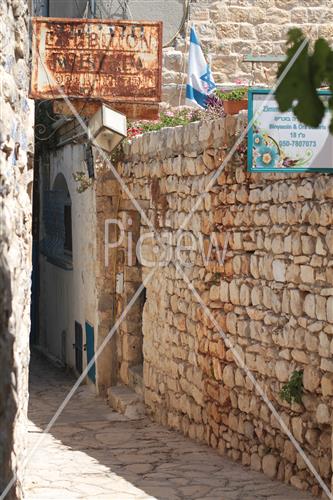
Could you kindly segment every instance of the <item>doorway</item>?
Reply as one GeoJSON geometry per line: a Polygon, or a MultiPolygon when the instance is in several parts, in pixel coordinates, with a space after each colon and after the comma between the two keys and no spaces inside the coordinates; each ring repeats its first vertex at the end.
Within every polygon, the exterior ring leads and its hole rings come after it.
{"type": "MultiPolygon", "coordinates": [[[[90,362],[93,358],[95,354],[95,347],[94,330],[93,326],[87,322],[85,323],[86,339],[86,346],[87,364],[91,363],[90,362]]],[[[89,370],[88,373],[88,377],[95,385],[96,377],[96,372],[95,363],[94,362],[92,366],[89,370]]]]}

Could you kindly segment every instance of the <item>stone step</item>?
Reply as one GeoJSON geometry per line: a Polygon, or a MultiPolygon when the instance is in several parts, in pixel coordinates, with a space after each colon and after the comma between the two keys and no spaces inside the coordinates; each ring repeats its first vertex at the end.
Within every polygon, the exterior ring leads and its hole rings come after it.
{"type": "Polygon", "coordinates": [[[145,416],[145,408],[142,397],[129,387],[124,385],[119,385],[115,386],[111,386],[108,390],[108,404],[116,411],[123,414],[128,418],[134,420],[142,418],[145,416]]]}
{"type": "Polygon", "coordinates": [[[139,395],[143,397],[143,365],[141,364],[139,365],[133,366],[129,368],[129,377],[128,386],[132,389],[139,395]]]}

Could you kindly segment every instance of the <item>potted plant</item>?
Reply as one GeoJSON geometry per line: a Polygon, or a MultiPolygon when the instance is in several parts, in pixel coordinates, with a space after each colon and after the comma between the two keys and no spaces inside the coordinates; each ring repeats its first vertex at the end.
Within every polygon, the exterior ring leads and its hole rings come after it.
{"type": "Polygon", "coordinates": [[[224,92],[217,90],[215,93],[219,98],[223,100],[224,109],[225,113],[230,115],[237,114],[240,110],[247,109],[247,102],[248,104],[247,94],[248,90],[247,87],[239,87],[241,88],[236,88],[230,91],[224,92]]]}

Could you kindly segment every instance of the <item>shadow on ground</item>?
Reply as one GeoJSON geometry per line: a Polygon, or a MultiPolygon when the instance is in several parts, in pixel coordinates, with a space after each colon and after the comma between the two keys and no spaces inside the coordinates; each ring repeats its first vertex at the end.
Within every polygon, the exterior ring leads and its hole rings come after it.
{"type": "MultiPolygon", "coordinates": [[[[265,476],[233,462],[203,444],[192,441],[173,431],[168,430],[148,420],[130,420],[112,411],[101,398],[95,396],[87,386],[81,386],[29,462],[25,483],[26,496],[27,500],[79,499],[122,500],[155,498],[159,500],[193,499],[218,500],[259,500],[263,499],[280,500],[303,500],[313,498],[283,484],[270,480],[265,476]]],[[[31,363],[29,423],[29,445],[31,449],[75,382],[73,376],[51,365],[39,355],[34,352],[31,363]]]]}

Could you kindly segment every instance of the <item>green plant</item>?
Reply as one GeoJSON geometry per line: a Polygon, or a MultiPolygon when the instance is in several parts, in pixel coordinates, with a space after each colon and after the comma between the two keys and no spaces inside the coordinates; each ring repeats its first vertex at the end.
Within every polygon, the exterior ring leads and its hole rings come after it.
{"type": "Polygon", "coordinates": [[[198,108],[184,107],[176,110],[168,110],[164,112],[161,112],[160,117],[158,121],[151,121],[133,122],[129,124],[128,130],[128,134],[127,139],[131,139],[136,136],[148,132],[157,131],[167,127],[173,127],[181,125],[186,125],[192,122],[201,120],[203,115],[204,111],[198,108]]]}
{"type": "MultiPolygon", "coordinates": [[[[324,103],[320,96],[318,96],[317,89],[322,86],[327,86],[333,92],[333,51],[326,40],[322,38],[318,38],[311,50],[309,41],[300,29],[295,28],[288,32],[286,59],[279,67],[277,75],[279,77],[283,76],[282,80],[276,90],[276,99],[279,105],[280,111],[285,112],[291,109],[299,121],[304,124],[317,129],[321,123],[327,108],[333,111],[333,98],[328,99],[328,103],[324,103]]],[[[330,132],[333,133],[333,118],[330,125],[330,132]]]]}
{"type": "Polygon", "coordinates": [[[230,91],[224,92],[220,90],[215,90],[215,95],[222,100],[227,101],[239,101],[247,99],[247,95],[248,91],[247,87],[239,87],[241,88],[237,88],[230,91]]]}
{"type": "Polygon", "coordinates": [[[174,112],[172,111],[161,112],[160,116],[160,120],[156,123],[157,122],[144,123],[141,125],[144,132],[156,130],[167,127],[174,127],[180,125],[185,125],[194,121],[198,121],[201,117],[201,113],[199,109],[193,108],[183,108],[174,112]]]}
{"type": "Polygon", "coordinates": [[[223,100],[219,98],[216,94],[217,93],[212,93],[206,97],[206,104],[207,106],[204,113],[203,114],[202,119],[207,121],[208,120],[218,119],[223,117],[226,116],[224,109],[223,100]]]}
{"type": "Polygon", "coordinates": [[[303,370],[298,371],[294,371],[291,376],[289,380],[282,388],[279,394],[280,398],[291,404],[294,402],[301,404],[303,399],[301,399],[303,390],[303,370]]]}
{"type": "Polygon", "coordinates": [[[88,177],[86,173],[82,171],[78,171],[74,173],[73,172],[73,177],[74,181],[78,183],[77,190],[78,193],[82,193],[88,189],[92,184],[93,183],[93,179],[88,177]]]}

